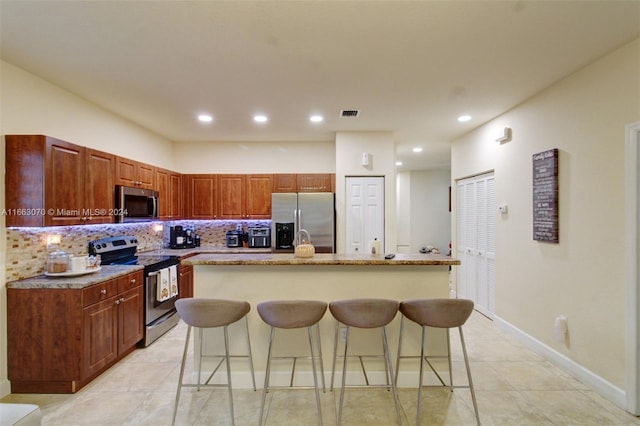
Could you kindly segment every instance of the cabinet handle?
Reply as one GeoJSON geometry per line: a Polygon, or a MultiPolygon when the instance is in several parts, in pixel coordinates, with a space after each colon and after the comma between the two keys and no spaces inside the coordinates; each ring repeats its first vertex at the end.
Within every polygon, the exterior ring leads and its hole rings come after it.
{"type": "Polygon", "coordinates": [[[121,300],[119,299],[115,301],[115,304],[118,305],[120,304],[121,300]]]}
{"type": "Polygon", "coordinates": [[[120,299],[120,302],[124,303],[125,302],[125,298],[124,297],[120,299]]]}
{"type": "Polygon", "coordinates": [[[103,289],[99,292],[102,294],[107,294],[107,290],[105,289],[103,289]]]}
{"type": "Polygon", "coordinates": [[[137,283],[136,282],[136,279],[134,278],[129,281],[133,284],[137,283]]]}

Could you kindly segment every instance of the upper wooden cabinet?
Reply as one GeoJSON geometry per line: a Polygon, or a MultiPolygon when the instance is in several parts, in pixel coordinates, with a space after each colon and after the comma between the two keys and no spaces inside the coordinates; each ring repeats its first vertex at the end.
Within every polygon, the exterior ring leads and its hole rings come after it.
{"type": "Polygon", "coordinates": [[[155,168],[155,188],[159,193],[159,219],[171,219],[173,220],[182,218],[182,178],[180,174],[165,169],[155,168]]]}
{"type": "Polygon", "coordinates": [[[273,193],[290,193],[297,192],[297,174],[275,174],[274,176],[273,193]]]}
{"type": "Polygon", "coordinates": [[[226,174],[224,175],[218,175],[218,219],[269,219],[271,216],[271,194],[273,187],[273,174],[251,174],[247,175],[237,174],[226,174]]]}
{"type": "Polygon", "coordinates": [[[108,223],[113,222],[112,212],[114,204],[114,156],[103,152],[87,148],[42,135],[6,135],[6,147],[5,166],[6,226],[59,226],[92,223],[108,223]]]}
{"type": "Polygon", "coordinates": [[[297,192],[332,192],[333,188],[332,182],[334,174],[329,173],[323,174],[297,174],[297,192]]]}
{"type": "Polygon", "coordinates": [[[154,179],[155,175],[155,168],[153,166],[133,160],[122,157],[116,156],[116,178],[117,184],[133,187],[138,187],[146,189],[155,189],[155,183],[154,179]]]}
{"type": "Polygon", "coordinates": [[[183,201],[183,209],[184,217],[188,219],[215,219],[217,215],[217,205],[216,201],[217,185],[216,175],[210,174],[195,174],[191,175],[182,175],[183,185],[183,189],[182,193],[183,201]]]}

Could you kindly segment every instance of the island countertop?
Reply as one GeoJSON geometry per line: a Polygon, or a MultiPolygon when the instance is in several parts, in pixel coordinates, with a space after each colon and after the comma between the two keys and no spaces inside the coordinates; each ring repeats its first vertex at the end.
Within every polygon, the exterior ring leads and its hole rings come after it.
{"type": "Polygon", "coordinates": [[[376,255],[366,254],[317,254],[309,258],[296,257],[293,253],[268,253],[218,254],[202,253],[186,259],[181,262],[186,265],[436,265],[441,266],[460,265],[460,260],[443,255],[423,254],[396,254],[393,259],[385,259],[383,254],[376,255]]]}

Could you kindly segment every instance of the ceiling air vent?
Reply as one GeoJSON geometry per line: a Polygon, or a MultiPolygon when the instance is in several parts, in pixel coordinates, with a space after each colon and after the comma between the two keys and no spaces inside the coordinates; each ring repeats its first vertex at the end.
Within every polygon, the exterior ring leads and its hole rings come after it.
{"type": "Polygon", "coordinates": [[[359,110],[351,109],[349,110],[341,110],[340,112],[340,116],[341,118],[352,117],[357,117],[359,114],[359,110]]]}

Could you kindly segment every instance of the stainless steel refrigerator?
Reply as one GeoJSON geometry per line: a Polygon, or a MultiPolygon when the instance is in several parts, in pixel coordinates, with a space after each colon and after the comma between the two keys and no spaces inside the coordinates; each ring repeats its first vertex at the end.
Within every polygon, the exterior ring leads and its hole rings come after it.
{"type": "Polygon", "coordinates": [[[294,248],[293,244],[297,233],[301,229],[308,231],[316,253],[335,253],[335,197],[333,193],[272,193],[272,213],[271,217],[272,223],[272,251],[277,252],[293,252],[294,248]]]}

